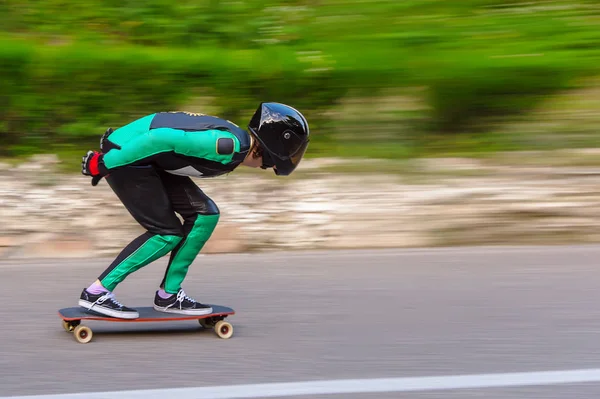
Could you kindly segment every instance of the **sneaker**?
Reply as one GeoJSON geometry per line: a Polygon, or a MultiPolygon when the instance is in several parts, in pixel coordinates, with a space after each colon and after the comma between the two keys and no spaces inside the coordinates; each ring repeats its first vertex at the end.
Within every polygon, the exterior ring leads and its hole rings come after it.
{"type": "Polygon", "coordinates": [[[161,298],[158,294],[157,290],[154,301],[154,309],[161,312],[182,314],[187,315],[204,315],[212,313],[213,310],[211,306],[202,304],[188,297],[181,288],[179,292],[166,299],[161,298]]]}
{"type": "Polygon", "coordinates": [[[116,300],[114,294],[110,292],[107,292],[96,295],[90,293],[84,288],[79,300],[79,305],[88,310],[104,315],[112,317],[128,319],[135,319],[139,317],[139,313],[135,309],[129,308],[123,305],[116,300]]]}

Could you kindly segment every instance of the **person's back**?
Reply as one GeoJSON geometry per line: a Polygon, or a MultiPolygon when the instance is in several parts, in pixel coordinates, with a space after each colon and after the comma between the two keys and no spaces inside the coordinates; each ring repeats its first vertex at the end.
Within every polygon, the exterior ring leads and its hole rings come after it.
{"type": "Polygon", "coordinates": [[[102,152],[106,153],[103,158],[104,164],[109,170],[126,165],[131,166],[151,164],[161,169],[173,174],[202,177],[212,177],[233,171],[245,158],[250,148],[251,136],[232,122],[213,116],[183,112],[160,112],[143,117],[105,135],[102,142],[102,152]]]}

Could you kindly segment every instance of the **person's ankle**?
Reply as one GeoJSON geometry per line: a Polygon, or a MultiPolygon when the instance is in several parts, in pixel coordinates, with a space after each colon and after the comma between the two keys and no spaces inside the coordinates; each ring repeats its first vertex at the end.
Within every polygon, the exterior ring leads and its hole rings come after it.
{"type": "Polygon", "coordinates": [[[93,295],[98,295],[104,293],[109,292],[102,284],[97,281],[94,282],[85,290],[89,293],[93,295]]]}
{"type": "Polygon", "coordinates": [[[162,288],[160,288],[158,292],[159,297],[163,298],[161,299],[166,299],[170,298],[173,294],[168,293],[162,288]]]}

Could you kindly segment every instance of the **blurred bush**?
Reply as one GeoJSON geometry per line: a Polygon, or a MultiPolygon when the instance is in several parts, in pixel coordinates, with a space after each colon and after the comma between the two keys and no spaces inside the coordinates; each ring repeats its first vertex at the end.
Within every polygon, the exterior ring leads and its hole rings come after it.
{"type": "Polygon", "coordinates": [[[569,87],[570,79],[582,75],[587,71],[584,67],[551,55],[510,58],[476,57],[472,55],[465,55],[448,63],[440,62],[440,68],[428,81],[431,91],[430,99],[433,110],[432,120],[435,124],[434,128],[442,132],[457,132],[473,128],[472,124],[490,117],[502,117],[531,110],[544,96],[569,87]]]}
{"type": "Polygon", "coordinates": [[[335,152],[343,135],[344,145],[361,144],[375,130],[379,110],[370,108],[364,119],[351,125],[340,122],[339,107],[351,96],[359,97],[366,106],[393,88],[425,88],[418,117],[398,117],[398,124],[385,120],[386,135],[378,135],[376,146],[426,142],[430,133],[486,132],[491,124],[508,117],[529,112],[547,96],[572,87],[579,78],[598,74],[600,47],[600,7],[596,1],[531,1],[511,4],[496,0],[468,0],[456,2],[441,0],[312,1],[308,0],[169,1],[87,0],[72,2],[64,0],[6,0],[0,4],[0,21],[3,31],[0,41],[0,155],[27,154],[41,149],[95,145],[98,137],[109,125],[114,127],[148,113],[185,108],[194,112],[199,98],[210,98],[215,112],[243,126],[260,101],[282,101],[297,107],[307,114],[316,132],[314,151],[327,154],[335,152]]]}

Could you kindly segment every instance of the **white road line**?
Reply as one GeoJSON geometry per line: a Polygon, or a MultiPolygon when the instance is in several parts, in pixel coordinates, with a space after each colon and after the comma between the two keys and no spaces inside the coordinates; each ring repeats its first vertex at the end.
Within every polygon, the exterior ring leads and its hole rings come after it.
{"type": "Polygon", "coordinates": [[[140,399],[161,399],[175,397],[179,399],[233,399],[279,397],[310,395],[394,392],[405,392],[460,389],[489,388],[578,383],[600,382],[600,369],[582,369],[578,370],[489,374],[421,377],[369,379],[357,379],[258,384],[168,389],[142,390],[84,393],[4,397],[0,398],[25,399],[140,399]]]}

